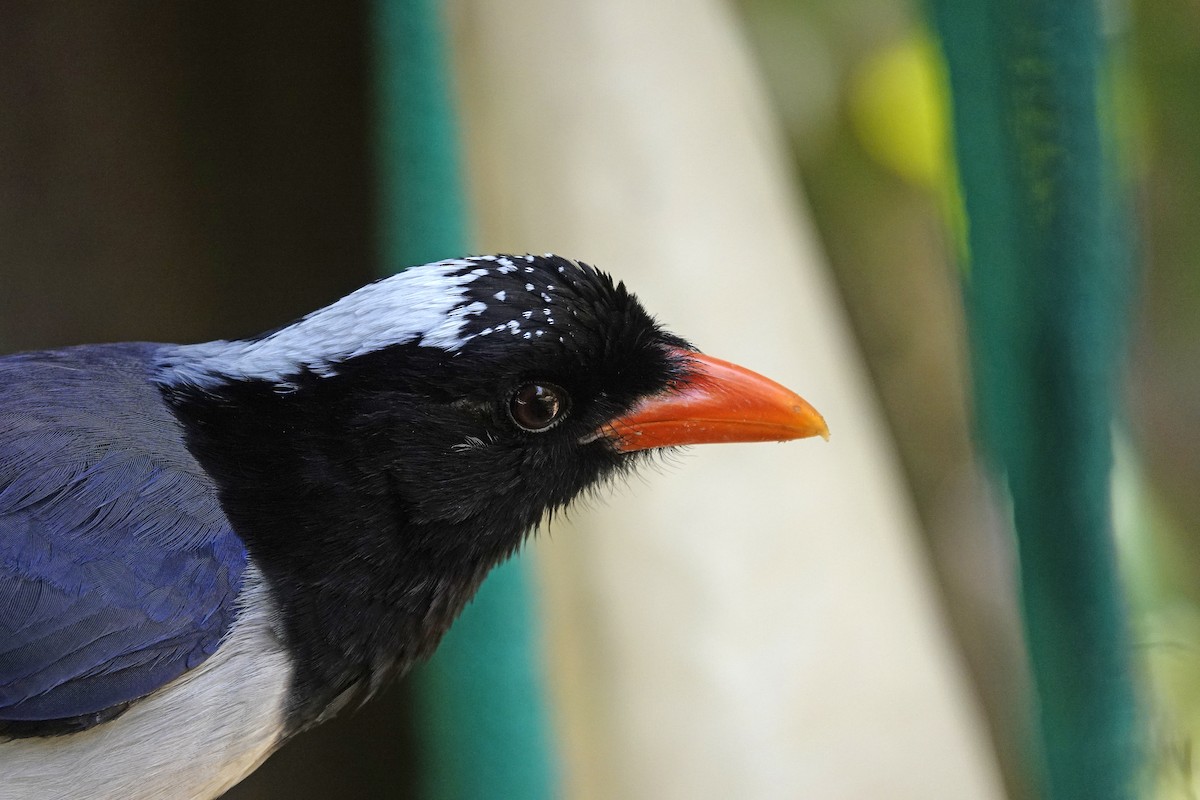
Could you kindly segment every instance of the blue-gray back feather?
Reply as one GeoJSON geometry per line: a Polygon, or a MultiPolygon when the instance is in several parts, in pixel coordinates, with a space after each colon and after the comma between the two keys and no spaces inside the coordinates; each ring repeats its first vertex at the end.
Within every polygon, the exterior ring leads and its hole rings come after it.
{"type": "Polygon", "coordinates": [[[0,720],[56,720],[91,714],[143,697],[213,654],[233,619],[247,553],[221,510],[214,485],[187,451],[180,428],[149,377],[157,345],[127,344],[80,347],[0,358],[0,720]]]}

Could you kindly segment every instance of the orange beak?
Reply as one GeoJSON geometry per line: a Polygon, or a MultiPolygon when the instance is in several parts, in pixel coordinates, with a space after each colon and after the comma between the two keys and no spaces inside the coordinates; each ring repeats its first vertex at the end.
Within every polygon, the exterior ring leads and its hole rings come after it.
{"type": "Polygon", "coordinates": [[[829,433],[823,417],[803,398],[772,380],[737,365],[695,352],[679,350],[677,354],[687,362],[687,373],[674,390],[648,399],[598,432],[609,438],[620,452],[631,452],[653,448],[711,443],[781,441],[817,436],[828,439],[829,433]]]}

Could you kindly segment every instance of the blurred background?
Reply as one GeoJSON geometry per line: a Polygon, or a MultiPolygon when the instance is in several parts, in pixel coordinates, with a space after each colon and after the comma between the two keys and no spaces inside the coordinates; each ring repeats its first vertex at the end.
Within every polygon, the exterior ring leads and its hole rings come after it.
{"type": "MultiPolygon", "coordinates": [[[[667,323],[708,351],[759,368],[807,395],[831,420],[832,443],[690,455],[554,528],[534,547],[535,645],[549,718],[552,797],[1034,797],[1030,695],[1007,516],[974,451],[959,257],[965,233],[951,150],[945,66],[922,5],[894,0],[697,0],[641,10],[636,3],[449,2],[434,6],[459,134],[472,252],[553,250],[596,263],[627,281],[667,323]]],[[[307,312],[394,268],[381,244],[380,124],[378,3],[28,2],[14,1],[0,27],[0,347],[4,352],[109,340],[195,341],[251,335],[307,312]]],[[[1192,766],[1200,706],[1200,452],[1193,442],[1200,417],[1200,227],[1191,220],[1200,198],[1200,4],[1183,0],[1103,2],[1109,134],[1129,199],[1136,273],[1115,435],[1114,510],[1143,707],[1144,797],[1193,798],[1200,788],[1192,766]]],[[[404,680],[371,704],[291,743],[228,797],[416,797],[421,783],[423,723],[404,680]]]]}

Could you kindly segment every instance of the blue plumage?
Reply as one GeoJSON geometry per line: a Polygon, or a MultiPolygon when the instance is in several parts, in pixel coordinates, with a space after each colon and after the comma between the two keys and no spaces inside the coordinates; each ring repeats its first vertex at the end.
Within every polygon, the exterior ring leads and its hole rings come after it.
{"type": "Polygon", "coordinates": [[[211,656],[236,614],[235,604],[247,556],[220,508],[215,488],[185,448],[182,433],[147,374],[155,345],[135,344],[85,347],[0,358],[0,720],[58,720],[93,714],[146,695],[211,656]]]}

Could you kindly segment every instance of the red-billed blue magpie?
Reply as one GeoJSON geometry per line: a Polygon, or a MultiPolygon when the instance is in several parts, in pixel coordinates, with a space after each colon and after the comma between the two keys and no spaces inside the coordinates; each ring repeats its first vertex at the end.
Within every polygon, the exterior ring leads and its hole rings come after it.
{"type": "Polygon", "coordinates": [[[208,798],[230,788],[290,737],[370,694],[432,650],[490,569],[513,553],[540,518],[606,478],[622,474],[653,448],[712,442],[785,440],[827,433],[820,415],[799,396],[759,375],[703,354],[659,326],[624,287],[586,264],[550,256],[481,256],[433,263],[375,282],[296,322],[256,338],[189,345],[134,343],[84,346],[0,357],[0,795],[6,798],[208,798]]]}

